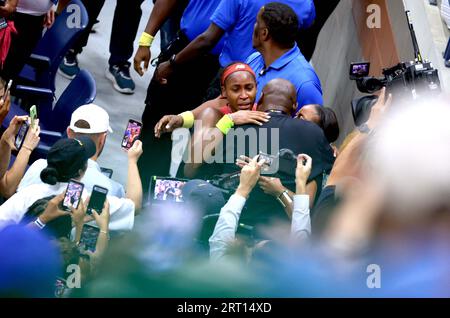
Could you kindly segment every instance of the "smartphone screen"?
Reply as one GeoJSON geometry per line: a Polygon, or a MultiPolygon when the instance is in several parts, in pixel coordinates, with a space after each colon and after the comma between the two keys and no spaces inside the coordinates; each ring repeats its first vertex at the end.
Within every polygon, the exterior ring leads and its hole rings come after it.
{"type": "Polygon", "coordinates": [[[92,214],[92,210],[94,210],[99,214],[101,214],[103,209],[106,198],[108,191],[108,189],[101,187],[97,185],[93,187],[93,191],[92,191],[87,210],[87,214],[92,214]]]}
{"type": "Polygon", "coordinates": [[[84,224],[83,227],[81,235],[80,242],[81,247],[88,251],[95,252],[98,236],[100,232],[99,228],[86,224],[84,224]]]}
{"type": "Polygon", "coordinates": [[[263,160],[265,161],[262,167],[261,168],[261,174],[275,174],[278,170],[277,160],[277,156],[270,155],[262,152],[260,152],[258,161],[259,160],[263,160]]]}
{"type": "Polygon", "coordinates": [[[17,135],[16,136],[14,146],[19,150],[22,146],[24,140],[29,128],[29,126],[28,122],[24,121],[20,127],[17,135]]]}
{"type": "Polygon", "coordinates": [[[101,173],[108,177],[109,178],[111,178],[113,173],[113,170],[108,168],[101,167],[100,170],[101,168],[101,173]]]}
{"type": "Polygon", "coordinates": [[[31,106],[30,110],[31,126],[32,127],[34,128],[35,127],[35,123],[37,118],[37,110],[36,105],[32,105],[34,106],[31,106]]]}
{"type": "Polygon", "coordinates": [[[171,178],[162,178],[154,177],[152,185],[153,189],[153,195],[152,199],[156,201],[181,202],[185,202],[183,201],[182,190],[183,186],[186,184],[186,180],[171,178]]]}
{"type": "Polygon", "coordinates": [[[134,141],[138,139],[140,135],[142,127],[142,125],[140,122],[133,120],[130,119],[129,121],[123,137],[122,143],[122,147],[128,150],[129,149],[131,148],[134,142],[134,141]]]}
{"type": "Polygon", "coordinates": [[[72,180],[70,180],[68,184],[62,205],[62,208],[67,211],[70,211],[70,207],[77,209],[80,202],[82,193],[84,186],[82,183],[72,180]]]}

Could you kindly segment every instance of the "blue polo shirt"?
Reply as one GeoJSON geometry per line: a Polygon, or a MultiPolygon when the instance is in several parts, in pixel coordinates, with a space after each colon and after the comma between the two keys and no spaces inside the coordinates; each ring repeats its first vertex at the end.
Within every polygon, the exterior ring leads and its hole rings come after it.
{"type": "MultiPolygon", "coordinates": [[[[180,27],[184,34],[188,37],[189,41],[191,41],[204,32],[209,27],[210,23],[210,19],[219,4],[222,0],[190,0],[188,5],[183,13],[180,23],[180,27]]],[[[215,48],[210,52],[215,55],[219,55],[222,51],[224,43],[224,39],[220,39],[222,40],[215,46],[215,48]]]]}
{"type": "Polygon", "coordinates": [[[251,55],[246,61],[252,68],[256,74],[258,89],[257,98],[260,98],[262,90],[267,83],[274,79],[280,78],[288,80],[293,83],[297,90],[298,111],[302,106],[310,104],[316,104],[323,105],[323,101],[321,85],[320,81],[311,64],[305,59],[297,45],[295,46],[274,62],[269,67],[265,68],[265,63],[262,55],[258,52],[251,55]]]}
{"type": "MultiPolygon", "coordinates": [[[[264,5],[275,0],[222,0],[211,18],[212,22],[225,31],[225,42],[224,47],[220,56],[220,64],[224,67],[235,61],[244,62],[248,56],[256,51],[252,45],[252,38],[254,26],[256,22],[256,18],[259,11],[264,5]]],[[[312,24],[315,18],[315,8],[313,0],[276,0],[287,5],[288,5],[295,11],[299,18],[300,28],[307,28],[312,24]]]]}

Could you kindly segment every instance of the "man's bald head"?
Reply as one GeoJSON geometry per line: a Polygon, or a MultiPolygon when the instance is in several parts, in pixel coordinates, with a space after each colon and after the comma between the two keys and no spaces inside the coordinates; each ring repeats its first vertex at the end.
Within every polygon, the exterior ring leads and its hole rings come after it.
{"type": "Polygon", "coordinates": [[[284,79],[275,79],[268,82],[262,91],[263,94],[261,98],[258,103],[258,111],[278,110],[290,114],[296,109],[297,105],[297,95],[295,86],[289,81],[284,79]]]}

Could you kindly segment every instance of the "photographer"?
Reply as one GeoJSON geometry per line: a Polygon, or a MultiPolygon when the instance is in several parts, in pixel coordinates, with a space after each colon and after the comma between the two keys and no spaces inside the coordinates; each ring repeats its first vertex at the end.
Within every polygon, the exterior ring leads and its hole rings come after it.
{"type": "Polygon", "coordinates": [[[0,142],[1,161],[0,174],[0,196],[8,199],[15,193],[21,180],[25,173],[31,153],[38,146],[40,139],[39,135],[40,133],[39,120],[36,120],[35,127],[30,127],[26,135],[23,143],[20,149],[16,149],[15,142],[16,137],[21,125],[30,119],[26,116],[15,116],[10,123],[8,128],[1,137],[0,142]],[[7,168],[9,164],[11,155],[11,151],[19,151],[13,165],[8,171],[4,172],[7,168]]]}

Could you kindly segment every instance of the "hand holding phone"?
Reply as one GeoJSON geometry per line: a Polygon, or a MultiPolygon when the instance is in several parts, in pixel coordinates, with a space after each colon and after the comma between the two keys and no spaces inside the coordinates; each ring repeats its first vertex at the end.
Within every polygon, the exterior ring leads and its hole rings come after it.
{"type": "Polygon", "coordinates": [[[123,137],[121,146],[125,149],[127,150],[131,148],[134,143],[139,137],[141,133],[142,127],[142,123],[139,122],[134,120],[130,119],[128,123],[123,137]]]}
{"type": "Polygon", "coordinates": [[[75,209],[77,209],[79,204],[81,200],[82,192],[84,188],[84,184],[74,180],[70,180],[68,184],[62,204],[61,208],[66,211],[71,211],[71,206],[75,209]]]}

